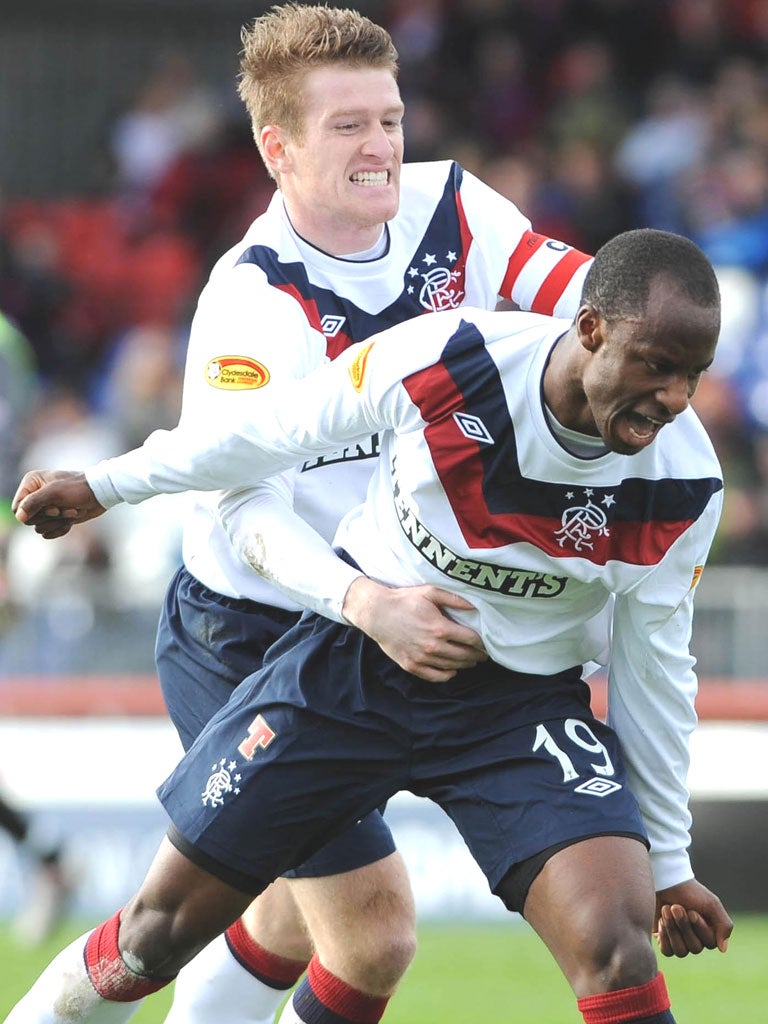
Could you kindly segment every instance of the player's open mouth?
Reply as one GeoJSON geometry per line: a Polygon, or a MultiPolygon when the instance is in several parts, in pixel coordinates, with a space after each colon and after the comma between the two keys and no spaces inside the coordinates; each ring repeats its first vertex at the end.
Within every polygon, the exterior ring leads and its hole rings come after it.
{"type": "Polygon", "coordinates": [[[629,428],[629,432],[632,437],[638,441],[645,443],[650,442],[656,435],[661,428],[669,421],[634,412],[628,414],[629,428]]]}
{"type": "Polygon", "coordinates": [[[373,172],[371,171],[364,171],[360,172],[356,172],[350,176],[350,181],[355,184],[365,186],[376,186],[378,187],[387,185],[389,178],[389,171],[383,171],[373,172]]]}

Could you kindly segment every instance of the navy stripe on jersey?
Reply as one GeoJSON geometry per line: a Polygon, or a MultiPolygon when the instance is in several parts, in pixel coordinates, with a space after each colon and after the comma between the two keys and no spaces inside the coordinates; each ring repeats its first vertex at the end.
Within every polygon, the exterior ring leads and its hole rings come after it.
{"type": "Polygon", "coordinates": [[[464,321],[446,344],[441,361],[408,377],[403,383],[427,425],[424,432],[434,464],[463,535],[470,548],[495,548],[518,542],[530,542],[554,557],[583,557],[599,565],[614,560],[639,565],[657,564],[674,541],[700,516],[714,493],[723,485],[717,477],[689,480],[627,478],[610,487],[552,483],[525,477],[520,470],[515,433],[498,370],[477,327],[464,321]]]}
{"type": "Polygon", "coordinates": [[[462,208],[459,194],[463,173],[459,164],[453,163],[440,199],[425,233],[404,270],[403,290],[397,299],[377,313],[368,313],[351,301],[326,288],[312,285],[303,262],[281,263],[275,250],[263,245],[254,245],[244,251],[236,262],[254,264],[264,272],[270,285],[293,296],[300,304],[311,326],[326,336],[328,357],[334,358],[353,343],[366,340],[373,334],[421,314],[458,307],[465,297],[466,258],[472,239],[462,208]]]}

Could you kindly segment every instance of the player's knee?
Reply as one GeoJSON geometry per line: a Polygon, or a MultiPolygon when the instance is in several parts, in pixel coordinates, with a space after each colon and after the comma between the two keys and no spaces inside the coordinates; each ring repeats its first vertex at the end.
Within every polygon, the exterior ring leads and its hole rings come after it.
{"type": "Polygon", "coordinates": [[[576,959],[577,965],[573,975],[569,980],[578,996],[635,987],[653,979],[658,971],[655,955],[648,934],[639,928],[634,928],[625,921],[613,927],[607,923],[596,929],[593,937],[582,944],[576,959]]]}
{"type": "Polygon", "coordinates": [[[403,933],[392,932],[385,934],[379,933],[374,941],[367,941],[356,946],[355,951],[349,951],[345,959],[349,978],[353,980],[354,986],[364,991],[380,994],[391,994],[395,989],[413,960],[416,950],[416,940],[414,935],[407,931],[403,933]]]}
{"type": "Polygon", "coordinates": [[[367,935],[366,941],[356,944],[355,954],[357,973],[374,980],[379,991],[393,990],[415,957],[417,943],[415,917],[410,910],[410,905],[397,900],[389,899],[385,908],[380,901],[365,914],[356,933],[367,935]]]}
{"type": "Polygon", "coordinates": [[[406,927],[401,930],[390,931],[379,944],[376,959],[383,980],[391,982],[392,988],[401,979],[413,960],[416,952],[416,939],[415,930],[406,927]]]}
{"type": "Polygon", "coordinates": [[[148,978],[165,978],[175,976],[211,938],[210,933],[199,934],[197,929],[184,922],[180,908],[164,908],[150,907],[135,897],[122,912],[119,925],[118,944],[122,958],[132,970],[148,978]]]}

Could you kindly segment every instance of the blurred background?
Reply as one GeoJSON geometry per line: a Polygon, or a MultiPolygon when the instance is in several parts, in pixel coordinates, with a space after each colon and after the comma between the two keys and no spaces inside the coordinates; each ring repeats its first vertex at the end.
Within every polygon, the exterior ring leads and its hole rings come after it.
{"type": "MultiPolygon", "coordinates": [[[[185,344],[197,296],[212,263],[265,207],[272,192],[235,90],[240,26],[270,6],[249,0],[3,0],[0,32],[0,790],[19,806],[40,849],[60,847],[73,870],[69,907],[85,915],[111,911],[140,878],[165,826],[152,792],[179,755],[153,676],[154,628],[164,587],[179,560],[180,497],[121,508],[63,540],[48,543],[15,524],[8,504],[22,473],[29,468],[77,468],[135,446],[153,429],[177,422],[185,344]]],[[[539,230],[591,252],[622,229],[647,225],[687,234],[703,247],[718,269],[725,319],[717,360],[702,381],[694,403],[712,436],[726,473],[726,508],[710,565],[701,580],[693,645],[701,678],[700,717],[691,778],[695,816],[694,867],[737,910],[768,910],[764,863],[768,839],[768,685],[765,630],[768,590],[768,2],[749,0],[367,0],[353,5],[391,30],[400,54],[407,160],[453,157],[517,204],[539,230]]],[[[421,913],[488,917],[500,913],[447,820],[413,797],[394,800],[390,817],[412,872],[421,913]]],[[[0,917],[16,913],[29,884],[30,854],[0,832],[0,917]]]]}

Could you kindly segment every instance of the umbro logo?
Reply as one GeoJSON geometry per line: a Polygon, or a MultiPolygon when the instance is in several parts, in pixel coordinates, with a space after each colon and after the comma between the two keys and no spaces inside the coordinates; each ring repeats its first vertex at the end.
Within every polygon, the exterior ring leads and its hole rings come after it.
{"type": "Polygon", "coordinates": [[[326,338],[333,338],[338,334],[345,322],[345,317],[337,315],[327,314],[321,318],[321,328],[323,333],[326,338]]]}
{"type": "Polygon", "coordinates": [[[604,778],[593,777],[577,786],[574,791],[598,797],[604,797],[613,793],[621,789],[622,785],[614,781],[604,778]]]}
{"type": "Polygon", "coordinates": [[[454,413],[453,417],[457,425],[466,438],[485,444],[493,445],[495,441],[480,418],[474,415],[463,413],[454,413]]]}

